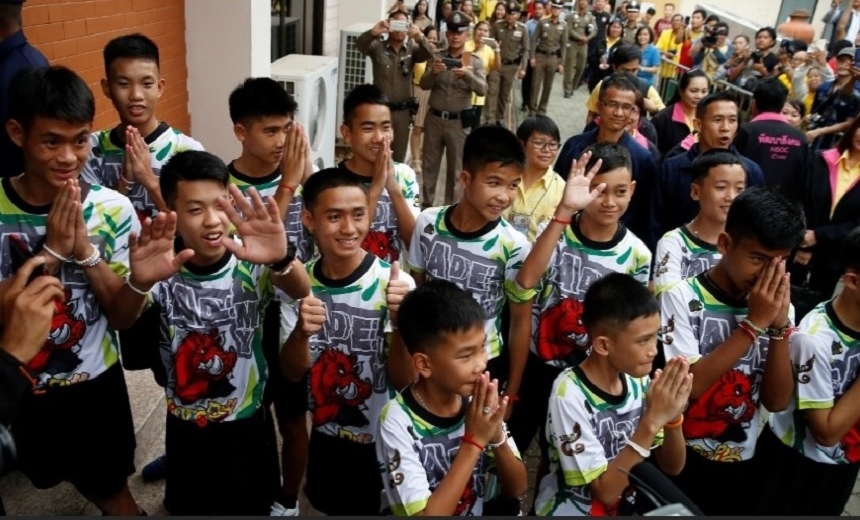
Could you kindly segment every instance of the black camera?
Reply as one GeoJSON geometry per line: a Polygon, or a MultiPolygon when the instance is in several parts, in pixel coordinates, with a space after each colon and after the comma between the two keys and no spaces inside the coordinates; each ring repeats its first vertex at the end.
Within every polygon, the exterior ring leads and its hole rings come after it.
{"type": "Polygon", "coordinates": [[[707,47],[713,47],[717,45],[717,41],[719,36],[728,36],[728,31],[726,27],[719,27],[721,26],[711,27],[706,25],[704,28],[704,34],[702,37],[702,44],[707,47]]]}
{"type": "Polygon", "coordinates": [[[763,54],[760,50],[756,50],[750,54],[752,61],[757,63],[758,62],[762,60],[763,54]]]}
{"type": "Polygon", "coordinates": [[[814,113],[810,115],[807,125],[807,130],[812,130],[823,127],[825,125],[826,119],[824,115],[818,113],[814,113]]]}
{"type": "Polygon", "coordinates": [[[4,474],[12,468],[16,459],[16,448],[14,440],[12,436],[6,427],[0,424],[0,475],[4,474]]]}

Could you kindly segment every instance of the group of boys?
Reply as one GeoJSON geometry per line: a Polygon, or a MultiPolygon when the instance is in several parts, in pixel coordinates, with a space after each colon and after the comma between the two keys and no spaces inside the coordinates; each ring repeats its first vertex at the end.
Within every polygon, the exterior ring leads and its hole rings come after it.
{"type": "MultiPolygon", "coordinates": [[[[296,103],[269,78],[249,78],[232,92],[228,107],[243,154],[228,165],[154,116],[163,88],[156,44],[142,35],[128,35],[106,45],[104,90],[120,115],[117,127],[93,134],[94,95],[76,73],[61,67],[28,70],[15,77],[10,92],[9,136],[23,150],[25,172],[0,182],[0,234],[4,250],[21,241],[66,288],[44,349],[26,365],[34,385],[13,423],[22,471],[41,489],[67,480],[106,514],[142,514],[126,483],[134,469],[134,436],[117,331],[134,327],[142,313],[155,308],[160,326],[152,341],[162,365],[167,413],[165,506],[171,514],[295,514],[302,475],[310,507],[324,514],[517,515],[528,478],[520,455],[537,433],[542,455],[534,511],[538,515],[622,514],[646,509],[645,501],[629,492],[631,467],[652,459],[707,514],[841,511],[858,473],[855,347],[860,345],[860,233],[846,243],[844,292],[816,308],[795,328],[785,259],[804,237],[804,214],[781,193],[748,186],[745,164],[730,149],[712,148],[693,160],[690,196],[700,206],[694,221],[668,233],[657,245],[657,255],[621,221],[637,187],[629,151],[619,144],[596,143],[572,161],[564,179],[550,168],[559,144],[558,130],[545,115],[528,118],[518,136],[499,126],[478,127],[467,137],[458,180],[464,193],[460,203],[420,211],[415,172],[391,159],[392,123],[388,100],[375,86],[357,86],[345,99],[342,132],[353,154],[334,168],[311,172],[305,133],[292,119],[296,103]],[[274,424],[284,440],[279,469],[274,424]],[[53,431],[66,424],[61,445],[53,431]],[[773,412],[763,429],[762,410],[773,412]]],[[[1,292],[19,266],[5,253],[0,264],[1,292]]]]}

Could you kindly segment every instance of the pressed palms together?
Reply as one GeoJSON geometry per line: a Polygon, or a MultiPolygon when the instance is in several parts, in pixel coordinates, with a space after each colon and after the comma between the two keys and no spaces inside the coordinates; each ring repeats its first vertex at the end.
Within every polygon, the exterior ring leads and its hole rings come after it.
{"type": "MultiPolygon", "coordinates": [[[[246,198],[236,186],[231,184],[228,189],[232,198],[232,203],[226,196],[219,200],[219,205],[235,228],[241,239],[240,243],[225,234],[220,240],[224,247],[238,258],[256,264],[271,264],[281,260],[287,255],[287,243],[285,231],[277,205],[272,197],[266,197],[265,203],[254,188],[249,189],[246,198]]],[[[173,252],[177,223],[176,212],[160,212],[154,219],[148,218],[143,222],[139,237],[132,234],[130,241],[131,280],[135,287],[150,287],[157,282],[168,278],[178,272],[182,265],[194,256],[194,250],[186,249],[178,253],[173,252]]]]}

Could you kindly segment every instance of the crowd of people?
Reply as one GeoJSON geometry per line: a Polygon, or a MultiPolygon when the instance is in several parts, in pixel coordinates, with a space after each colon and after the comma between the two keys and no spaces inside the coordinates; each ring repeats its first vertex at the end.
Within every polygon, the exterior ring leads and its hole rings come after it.
{"type": "MultiPolygon", "coordinates": [[[[558,2],[443,1],[434,21],[426,0],[410,6],[400,2],[356,43],[374,64],[374,84],[358,85],[344,99],[341,132],[350,154],[335,166],[315,171],[294,98],[270,77],[248,77],[224,100],[242,153],[225,159],[155,115],[165,88],[156,41],[139,33],[117,36],[104,47],[103,90],[115,107],[116,124],[94,130],[95,95],[74,70],[33,60],[10,80],[2,114],[10,145],[0,189],[1,421],[12,428],[19,468],[38,489],[68,482],[107,515],[145,515],[128,487],[136,443],[124,370],[150,370],[165,392],[165,453],[142,469],[146,480],[165,479],[164,506],[172,515],[519,515],[529,479],[521,454],[536,440],[540,455],[532,516],[642,515],[659,505],[631,487],[630,470],[651,463],[707,515],[842,514],[860,469],[860,242],[860,122],[853,46],[818,50],[811,66],[764,28],[754,37],[760,57],[727,46],[725,24],[698,10],[687,21],[668,3],[662,20],[630,0],[613,13],[606,0],[579,0],[570,13],[558,2]],[[583,132],[564,138],[545,108],[555,73],[562,73],[566,99],[583,84],[590,87],[583,132]],[[735,90],[712,88],[722,75],[734,82],[748,71],[753,117],[744,121],[735,90]],[[528,116],[508,129],[513,87],[531,76],[528,116]],[[810,127],[797,85],[813,93],[812,114],[839,111],[835,125],[810,127]],[[657,82],[667,69],[678,84],[665,103],[657,82]],[[443,151],[447,158],[444,204],[435,204],[443,151]],[[686,58],[698,65],[678,76],[686,58]]],[[[20,0],[0,0],[0,26],[20,39],[20,0]]]]}

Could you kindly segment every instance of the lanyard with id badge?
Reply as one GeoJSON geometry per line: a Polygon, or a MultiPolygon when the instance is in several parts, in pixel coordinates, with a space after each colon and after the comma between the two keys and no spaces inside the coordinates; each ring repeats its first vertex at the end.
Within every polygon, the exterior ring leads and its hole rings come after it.
{"type": "Polygon", "coordinates": [[[549,186],[544,191],[539,199],[528,213],[519,213],[511,209],[510,217],[509,221],[513,228],[527,236],[529,236],[529,228],[533,217],[536,210],[540,205],[549,190],[557,180],[557,176],[553,176],[549,186]]]}

